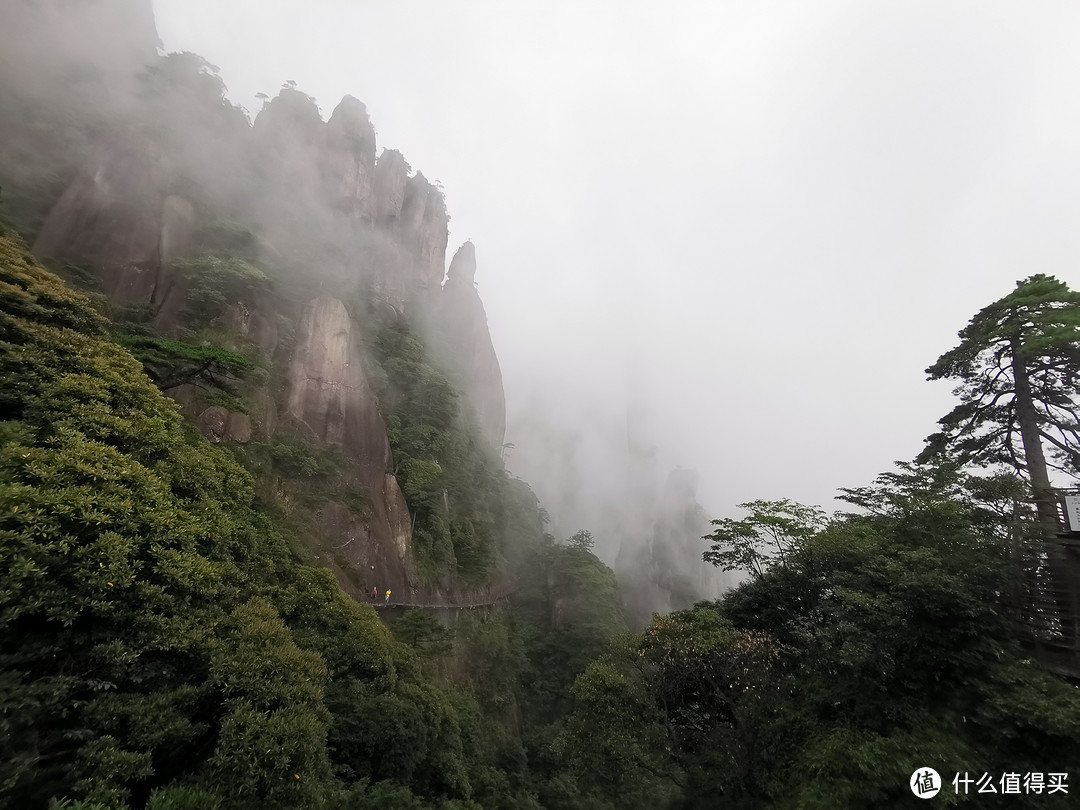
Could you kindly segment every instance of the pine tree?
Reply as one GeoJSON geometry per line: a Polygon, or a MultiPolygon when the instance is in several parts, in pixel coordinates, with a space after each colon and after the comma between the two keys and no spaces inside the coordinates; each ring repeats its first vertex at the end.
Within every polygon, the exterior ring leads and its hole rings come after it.
{"type": "Polygon", "coordinates": [[[1018,282],[1015,291],[981,310],[959,334],[961,344],[941,356],[927,371],[930,379],[951,378],[961,382],[954,392],[961,403],[939,421],[943,430],[929,437],[919,462],[948,454],[961,462],[982,466],[1005,465],[1028,477],[1039,511],[1040,522],[1046,529],[1058,523],[1049,469],[1056,469],[1074,475],[1080,472],[1080,423],[1077,398],[1080,379],[1080,295],[1052,276],[1038,274],[1018,282]],[[1044,451],[1044,442],[1050,447],[1049,459],[1044,451]]]}

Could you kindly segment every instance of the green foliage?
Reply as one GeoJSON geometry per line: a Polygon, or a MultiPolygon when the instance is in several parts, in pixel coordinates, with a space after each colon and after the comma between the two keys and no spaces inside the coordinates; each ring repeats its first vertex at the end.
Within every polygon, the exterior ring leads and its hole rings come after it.
{"type": "Polygon", "coordinates": [[[590,531],[582,529],[577,532],[565,541],[567,545],[573,548],[584,551],[592,551],[595,543],[590,531]]]}
{"type": "Polygon", "coordinates": [[[126,348],[141,362],[146,373],[161,390],[168,390],[184,384],[195,384],[219,389],[218,393],[228,395],[230,384],[243,376],[253,368],[253,363],[242,355],[211,345],[197,345],[168,338],[131,334],[121,334],[116,337],[118,343],[126,348]]]}
{"type": "MultiPolygon", "coordinates": [[[[227,614],[260,582],[269,584],[289,570],[284,544],[250,508],[252,481],[225,453],[198,440],[184,427],[176,407],[154,388],[130,353],[100,337],[70,328],[101,327],[101,322],[55,291],[55,281],[42,270],[23,264],[17,305],[0,313],[0,363],[5,379],[21,379],[19,386],[5,386],[6,440],[0,452],[0,540],[5,561],[0,603],[6,738],[3,783],[7,795],[31,801],[71,790],[99,801],[123,802],[134,785],[167,782],[177,767],[195,767],[211,753],[214,727],[231,698],[230,688],[211,677],[238,649],[222,635],[230,625],[227,614]]],[[[2,273],[10,279],[13,267],[5,263],[2,273]]]]}
{"type": "MultiPolygon", "coordinates": [[[[277,527],[255,508],[253,479],[224,451],[199,440],[141,371],[212,361],[218,380],[248,372],[244,358],[210,346],[129,335],[117,346],[95,306],[37,267],[19,243],[0,238],[0,709],[0,802],[13,806],[197,808],[252,807],[867,807],[909,802],[907,780],[915,766],[940,763],[939,771],[1078,770],[1080,703],[1075,689],[1035,668],[1017,646],[1004,598],[1018,574],[1002,543],[1018,518],[1011,504],[1025,486],[1013,476],[971,477],[956,464],[906,465],[844,493],[863,512],[826,521],[821,510],[787,501],[751,501],[747,519],[715,521],[707,560],[754,575],[722,601],[656,619],[642,634],[626,635],[614,575],[591,553],[592,535],[584,529],[561,544],[543,536],[543,514],[531,492],[474,441],[459,413],[457,395],[416,336],[401,324],[382,331],[375,346],[387,381],[381,394],[402,490],[413,513],[417,565],[429,581],[488,583],[501,564],[501,538],[518,553],[512,611],[496,608],[461,616],[451,632],[427,612],[408,611],[389,628],[341,591],[330,572],[299,566],[277,527]]],[[[281,492],[342,501],[359,515],[371,509],[366,495],[335,482],[342,461],[331,448],[286,425],[273,440],[239,450],[278,474],[281,492]]],[[[266,281],[256,266],[212,255],[176,267],[209,317],[266,281]]],[[[1066,389],[1071,303],[1051,309],[1061,322],[1025,347],[1058,351],[1061,365],[1036,380],[1066,389]]],[[[208,401],[234,405],[235,395],[221,386],[208,401]]],[[[1052,280],[1035,277],[1036,289],[1055,295],[1052,280]]],[[[948,368],[978,371],[972,355],[948,368]]]]}
{"type": "MultiPolygon", "coordinates": [[[[109,807],[310,807],[341,803],[356,780],[388,780],[398,787],[385,789],[435,805],[467,807],[474,777],[483,790],[493,790],[475,704],[425,681],[414,654],[396,642],[371,607],[351,601],[328,572],[299,566],[274,526],[253,508],[253,481],[226,450],[208,444],[185,426],[176,406],[153,385],[130,352],[105,338],[105,323],[90,305],[32,262],[17,242],[0,239],[0,438],[0,747],[0,803],[20,807],[45,806],[53,796],[109,807]]],[[[300,474],[319,473],[323,466],[297,444],[286,456],[300,474]]]]}
{"type": "Polygon", "coordinates": [[[614,649],[608,656],[592,664],[573,686],[576,706],[559,741],[582,783],[629,806],[639,801],[643,788],[658,797],[677,788],[690,797],[723,796],[726,803],[739,804],[747,795],[761,794],[763,770],[759,762],[784,738],[787,687],[774,671],[778,654],[777,643],[764,634],[737,630],[711,609],[701,608],[656,619],[645,633],[614,649]]]}
{"type": "Polygon", "coordinates": [[[155,791],[147,801],[146,810],[220,810],[225,805],[221,798],[206,790],[194,787],[180,785],[155,791]]]}
{"type": "Polygon", "coordinates": [[[367,810],[372,807],[381,810],[455,810],[478,810],[483,806],[500,806],[495,804],[481,805],[469,800],[449,799],[433,801],[429,798],[421,798],[408,788],[392,781],[382,781],[372,784],[366,779],[354,784],[342,806],[346,810],[367,810]]]}
{"type": "Polygon", "coordinates": [[[487,525],[483,519],[462,518],[449,521],[449,532],[456,562],[459,571],[468,572],[468,579],[480,580],[498,569],[498,560],[494,544],[491,540],[491,536],[495,530],[493,526],[487,525]]]}
{"type": "MultiPolygon", "coordinates": [[[[24,245],[13,236],[0,239],[0,309],[10,317],[33,322],[43,327],[63,328],[95,334],[104,330],[105,321],[85,296],[75,293],[56,277],[42,272],[24,245]]],[[[24,327],[6,319],[0,323],[0,340],[11,341],[24,327]]]]}
{"type": "Polygon", "coordinates": [[[236,796],[309,804],[319,795],[330,772],[325,742],[329,717],[321,699],[327,671],[319,654],[299,648],[273,605],[257,597],[235,609],[222,624],[220,651],[211,664],[210,679],[225,694],[227,710],[210,767],[214,778],[232,786],[236,796]],[[295,780],[281,779],[287,773],[295,780]]]}
{"type": "Polygon", "coordinates": [[[174,52],[161,57],[149,66],[137,77],[140,102],[139,117],[140,128],[170,152],[177,152],[208,139],[229,140],[229,135],[248,123],[244,112],[227,101],[225,84],[218,74],[218,68],[196,54],[188,52],[174,52]]]}
{"type": "Polygon", "coordinates": [[[426,512],[433,512],[439,510],[442,499],[442,490],[440,486],[443,471],[441,466],[435,461],[406,457],[399,462],[397,469],[402,492],[412,509],[422,509],[426,512]]]}
{"type": "Polygon", "coordinates": [[[418,519],[413,522],[412,548],[417,564],[417,572],[422,582],[435,582],[446,576],[446,572],[456,569],[457,563],[447,521],[439,516],[426,518],[422,523],[418,519]]]}
{"type": "Polygon", "coordinates": [[[167,92],[174,87],[190,87],[192,77],[199,77],[209,90],[205,94],[218,100],[224,98],[225,86],[218,75],[219,69],[200,56],[190,52],[174,52],[158,60],[156,64],[149,65],[139,77],[143,92],[147,97],[167,92]]]}
{"type": "Polygon", "coordinates": [[[456,627],[458,653],[467,664],[467,671],[463,679],[490,709],[500,709],[512,706],[519,674],[525,667],[525,651],[521,639],[511,624],[494,616],[482,614],[472,615],[466,614],[459,618],[456,627]]]}
{"type": "Polygon", "coordinates": [[[530,685],[537,692],[533,701],[546,708],[548,722],[560,713],[555,707],[563,700],[573,679],[610,640],[627,629],[622,615],[617,582],[613,572],[588,550],[578,547],[552,544],[540,548],[524,561],[519,592],[515,600],[515,607],[524,626],[529,629],[530,685]]]}
{"type": "Polygon", "coordinates": [[[1080,381],[1080,295],[1052,276],[1038,274],[1018,282],[1014,291],[981,310],[960,333],[961,344],[941,356],[927,371],[930,379],[948,378],[960,381],[953,393],[960,398],[960,404],[940,420],[942,431],[928,438],[920,460],[926,461],[937,455],[952,453],[962,462],[985,466],[997,463],[1038,478],[1042,452],[1033,445],[1045,441],[1062,470],[1080,473],[1080,424],[1077,420],[1076,392],[1080,381]]]}
{"type": "Polygon", "coordinates": [[[94,801],[73,801],[69,799],[62,799],[58,800],[54,798],[49,802],[49,810],[116,810],[116,805],[111,806],[94,801]]]}
{"type": "Polygon", "coordinates": [[[650,695],[652,684],[634,669],[623,666],[626,651],[621,657],[594,661],[576,681],[572,692],[578,707],[568,720],[557,746],[568,752],[577,776],[586,784],[613,798],[622,790],[633,790],[633,784],[648,781],[649,768],[663,769],[668,762],[656,760],[656,752],[663,750],[660,725],[661,717],[650,695]]]}
{"type": "Polygon", "coordinates": [[[253,232],[245,225],[234,222],[220,220],[206,223],[193,238],[203,256],[240,258],[248,263],[246,267],[242,265],[238,267],[241,283],[246,286],[245,281],[259,286],[263,283],[262,271],[252,264],[259,253],[259,241],[253,232]]]}
{"type": "Polygon", "coordinates": [[[452,631],[443,625],[435,616],[424,610],[411,609],[393,623],[392,629],[396,638],[425,655],[434,656],[444,656],[452,651],[454,635],[452,631]]]}
{"type": "Polygon", "coordinates": [[[333,497],[357,517],[362,518],[367,518],[371,516],[372,510],[371,500],[368,493],[354,487],[340,487],[333,493],[333,497]]]}
{"type": "Polygon", "coordinates": [[[266,444],[275,471],[286,477],[299,479],[323,477],[340,468],[342,462],[335,447],[326,445],[301,431],[291,431],[286,428],[275,432],[274,436],[266,444]]]}
{"type": "MultiPolygon", "coordinates": [[[[1038,670],[1026,659],[1001,596],[1018,573],[999,541],[999,519],[985,498],[997,485],[961,495],[964,478],[953,468],[922,468],[903,464],[899,472],[883,475],[874,486],[848,490],[849,497],[873,513],[839,517],[818,532],[806,531],[779,559],[717,603],[656,619],[645,632],[590,666],[574,685],[576,704],[558,741],[581,786],[616,797],[621,806],[635,806],[634,790],[648,784],[677,793],[681,806],[712,806],[720,795],[731,806],[830,807],[892,806],[908,800],[910,773],[922,763],[939,764],[938,771],[1019,772],[1076,768],[1080,739],[1080,699],[1075,688],[1038,670]]],[[[1034,795],[1015,801],[1036,806],[1034,795]]]]}
{"type": "Polygon", "coordinates": [[[378,780],[393,779],[409,784],[413,790],[428,795],[450,794],[467,796],[470,792],[459,715],[442,692],[428,685],[417,683],[400,684],[391,692],[380,691],[360,682],[353,682],[332,706],[337,718],[331,739],[336,758],[351,770],[378,780]]]}
{"type": "MultiPolygon", "coordinates": [[[[608,806],[588,797],[567,773],[569,762],[556,746],[561,720],[572,707],[571,684],[617,635],[626,631],[614,573],[587,549],[554,543],[549,537],[546,542],[535,542],[517,565],[518,589],[513,598],[513,619],[523,647],[525,666],[519,677],[520,705],[525,728],[523,736],[530,771],[542,806],[575,808],[608,806]]],[[[518,509],[522,518],[531,513],[534,522],[532,530],[538,534],[542,530],[535,498],[522,486],[518,509]]],[[[639,806],[657,806],[647,800],[639,806]]]]}
{"type": "Polygon", "coordinates": [[[726,571],[746,571],[752,578],[759,579],[774,565],[781,565],[826,524],[827,518],[821,508],[806,506],[784,499],[780,501],[754,501],[737,506],[752,513],[749,517],[739,520],[725,518],[711,521],[716,530],[703,538],[711,542],[711,548],[703,554],[704,560],[720,567],[726,571]]]}
{"type": "Polygon", "coordinates": [[[960,527],[969,527],[988,539],[992,537],[1002,544],[1007,542],[1018,524],[1031,516],[1017,510],[1017,504],[1030,493],[1027,484],[1017,476],[1008,473],[989,476],[971,475],[955,462],[936,461],[924,464],[896,462],[897,470],[880,474],[871,486],[841,489],[838,499],[853,504],[871,515],[892,519],[902,526],[911,542],[941,545],[960,527]]]}
{"type": "Polygon", "coordinates": [[[263,270],[251,262],[235,255],[207,253],[197,256],[172,260],[171,266],[186,286],[186,321],[190,326],[197,327],[205,325],[223,313],[230,304],[250,298],[252,292],[266,287],[269,279],[263,270]]]}
{"type": "Polygon", "coordinates": [[[215,406],[222,407],[230,411],[246,414],[249,413],[246,403],[239,396],[227,391],[213,391],[202,395],[201,400],[205,406],[215,406]]]}
{"type": "Polygon", "coordinates": [[[499,514],[505,495],[507,479],[497,459],[479,445],[459,414],[458,396],[443,372],[434,365],[420,339],[403,324],[396,324],[379,331],[373,346],[387,379],[387,389],[381,393],[389,437],[396,462],[395,473],[414,519],[413,549],[419,573],[425,581],[434,582],[455,575],[467,584],[485,582],[500,564],[498,548],[499,514]]]}

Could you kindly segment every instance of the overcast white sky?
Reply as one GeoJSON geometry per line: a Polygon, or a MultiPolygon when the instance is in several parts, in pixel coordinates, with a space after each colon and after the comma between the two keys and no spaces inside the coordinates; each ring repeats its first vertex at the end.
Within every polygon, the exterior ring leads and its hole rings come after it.
{"type": "Polygon", "coordinates": [[[701,474],[700,500],[714,516],[747,499],[787,497],[828,506],[837,486],[862,486],[897,459],[911,459],[952,402],[948,383],[928,383],[922,370],[956,342],[956,333],[979,308],[1010,291],[1015,280],[1035,272],[1054,273],[1076,287],[1080,274],[1080,4],[1073,2],[824,1],[770,2],[502,2],[153,0],[165,50],[192,50],[219,66],[233,100],[256,112],[256,96],[292,79],[329,114],[346,92],[366,102],[382,146],[400,149],[414,168],[444,185],[451,218],[451,252],[468,237],[477,244],[479,286],[503,369],[518,469],[530,468],[525,416],[541,410],[600,454],[623,433],[629,391],[665,464],[696,468],[701,474]]]}

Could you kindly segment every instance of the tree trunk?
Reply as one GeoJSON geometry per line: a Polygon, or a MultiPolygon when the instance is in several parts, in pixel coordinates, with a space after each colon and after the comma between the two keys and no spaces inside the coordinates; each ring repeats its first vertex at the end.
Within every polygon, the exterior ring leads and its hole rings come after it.
{"type": "Polygon", "coordinates": [[[1059,530],[1059,520],[1054,491],[1049,478],[1047,465],[1041,442],[1037,413],[1034,405],[1026,362],[1021,350],[1019,338],[1012,338],[1012,365],[1015,387],[1016,412],[1024,451],[1025,463],[1037,509],[1039,524],[1047,538],[1055,536],[1059,530]]]}
{"type": "Polygon", "coordinates": [[[1080,643],[1080,584],[1075,577],[1076,559],[1071,549],[1054,541],[1061,531],[1056,497],[1050,482],[1042,446],[1026,363],[1019,346],[1019,339],[1013,338],[1012,343],[1012,362],[1015,386],[1016,412],[1024,448],[1025,460],[1036,504],[1040,534],[1047,543],[1042,586],[1055,603],[1058,626],[1049,625],[1050,641],[1056,646],[1064,646],[1075,651],[1080,643]]]}

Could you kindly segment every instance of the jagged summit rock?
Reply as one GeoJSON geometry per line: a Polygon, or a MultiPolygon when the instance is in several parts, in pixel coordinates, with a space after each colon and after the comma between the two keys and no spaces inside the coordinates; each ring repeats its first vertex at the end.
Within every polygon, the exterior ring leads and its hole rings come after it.
{"type": "Polygon", "coordinates": [[[487,445],[492,451],[498,453],[505,438],[506,410],[500,365],[488,330],[486,313],[475,284],[476,254],[473,242],[465,242],[457,251],[451,261],[448,277],[439,297],[438,314],[440,332],[446,337],[441,349],[440,359],[455,374],[455,381],[464,393],[469,416],[487,445]]]}
{"type": "Polygon", "coordinates": [[[466,241],[455,253],[451,261],[446,284],[454,287],[463,285],[470,286],[475,285],[476,261],[475,245],[470,241],[466,241]]]}
{"type": "Polygon", "coordinates": [[[398,229],[399,238],[411,250],[413,270],[421,294],[429,293],[441,286],[445,269],[445,260],[448,241],[448,217],[443,192],[427,180],[420,171],[406,182],[404,201],[398,229]]]}
{"type": "Polygon", "coordinates": [[[410,171],[410,167],[401,152],[393,149],[385,149],[378,159],[374,169],[373,186],[375,206],[374,213],[377,222],[384,224],[400,215],[404,204],[406,185],[410,171]]]}
{"type": "Polygon", "coordinates": [[[350,94],[346,94],[334,110],[328,122],[328,126],[332,130],[336,129],[353,136],[360,142],[370,142],[374,148],[374,131],[365,104],[350,94]]]}
{"type": "Polygon", "coordinates": [[[332,201],[343,210],[355,217],[370,218],[373,214],[373,201],[376,136],[365,106],[362,102],[350,95],[346,95],[334,110],[326,126],[325,146],[322,156],[322,174],[332,201]]]}
{"type": "Polygon", "coordinates": [[[270,138],[282,144],[294,145],[301,144],[318,144],[322,139],[324,125],[320,115],[318,105],[310,96],[293,88],[285,87],[280,90],[277,96],[266,103],[256,117],[253,126],[255,132],[265,138],[270,138]]]}

